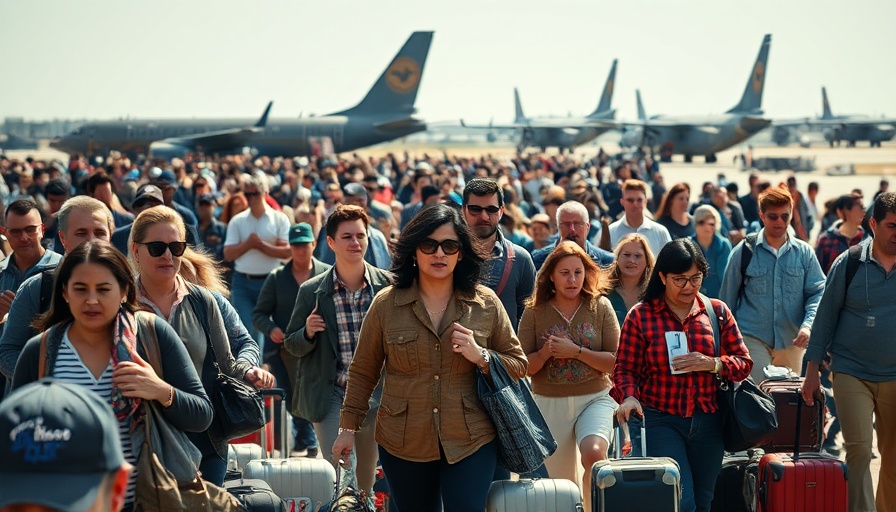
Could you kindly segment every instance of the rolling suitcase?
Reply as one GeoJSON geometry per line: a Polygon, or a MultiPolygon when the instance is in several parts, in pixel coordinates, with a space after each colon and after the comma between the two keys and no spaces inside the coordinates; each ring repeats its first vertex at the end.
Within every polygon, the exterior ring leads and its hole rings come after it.
{"type": "Polygon", "coordinates": [[[324,459],[291,458],[287,459],[267,459],[250,461],[243,470],[243,477],[247,479],[260,479],[268,483],[273,491],[283,499],[307,497],[315,504],[328,502],[331,498],[336,484],[336,474],[333,465],[324,459]]]}
{"type": "Polygon", "coordinates": [[[243,443],[241,444],[232,444],[228,445],[228,453],[227,470],[241,472],[247,463],[252,460],[268,458],[260,445],[253,443],[243,443]]]}
{"type": "Polygon", "coordinates": [[[753,458],[749,454],[742,453],[724,455],[721,470],[717,478],[711,509],[712,512],[754,512],[754,508],[749,508],[744,497],[744,485],[747,468],[753,458]]]}
{"type": "MultiPolygon", "coordinates": [[[[663,512],[668,511],[675,512],[679,510],[681,494],[680,470],[676,461],[667,457],[634,457],[622,458],[622,437],[621,428],[617,427],[614,444],[616,458],[597,462],[591,467],[592,475],[592,512],[663,512]]],[[[641,453],[646,454],[646,433],[643,420],[640,431],[641,437],[641,453]]]]}
{"type": "Polygon", "coordinates": [[[564,479],[545,479],[498,480],[492,483],[488,493],[486,512],[571,512],[584,511],[579,490],[575,483],[564,479]]]}
{"type": "Polygon", "coordinates": [[[796,407],[796,426],[791,432],[793,454],[775,453],[767,453],[760,459],[758,468],[757,511],[762,512],[783,512],[798,511],[827,512],[848,512],[848,500],[847,469],[845,463],[825,453],[800,453],[801,435],[804,431],[801,424],[803,404],[801,398],[796,407]]]}
{"type": "Polygon", "coordinates": [[[280,497],[273,492],[268,484],[262,480],[248,479],[237,479],[239,480],[226,481],[224,487],[227,491],[238,499],[246,512],[286,512],[286,504],[280,497]]]}
{"type": "Polygon", "coordinates": [[[792,378],[779,380],[764,380],[759,387],[773,398],[778,421],[778,430],[769,442],[761,447],[766,453],[781,452],[792,452],[794,448],[794,433],[798,424],[800,427],[798,442],[800,452],[819,452],[824,438],[825,412],[824,400],[816,400],[812,407],[804,406],[800,390],[803,378],[792,378]],[[798,421],[797,414],[801,415],[798,421]]]}

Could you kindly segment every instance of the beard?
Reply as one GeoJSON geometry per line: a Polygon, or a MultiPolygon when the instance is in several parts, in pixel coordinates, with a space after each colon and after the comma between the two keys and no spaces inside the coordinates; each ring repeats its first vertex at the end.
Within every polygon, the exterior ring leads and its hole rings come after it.
{"type": "Polygon", "coordinates": [[[471,228],[476,237],[482,239],[488,238],[494,235],[498,229],[497,225],[475,225],[471,228]]]}

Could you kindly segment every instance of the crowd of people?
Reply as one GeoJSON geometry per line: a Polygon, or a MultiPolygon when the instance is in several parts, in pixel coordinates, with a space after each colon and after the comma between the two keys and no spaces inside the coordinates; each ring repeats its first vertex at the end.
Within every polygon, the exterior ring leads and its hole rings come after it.
{"type": "MultiPolygon", "coordinates": [[[[776,185],[751,174],[747,193],[740,196],[735,183],[707,182],[695,198],[686,182],[667,186],[653,160],[614,160],[601,151],[593,159],[520,153],[515,158],[389,155],[381,158],[198,157],[139,163],[113,151],[100,165],[76,156],[67,163],[0,158],[3,260],[0,264],[0,368],[8,390],[48,390],[28,383],[50,376],[91,390],[114,408],[121,456],[108,471],[137,465],[132,424],[141,418],[141,401],[156,401],[200,451],[202,477],[219,484],[225,477],[227,440],[214,420],[212,363],[223,373],[259,388],[283,387],[293,416],[293,454],[351,463],[360,489],[372,489],[377,463],[382,464],[398,510],[483,510],[490,482],[510,475],[497,461],[496,433],[476,394],[476,369],[487,374],[493,357],[515,378],[529,376],[537,403],[559,445],[536,474],[575,481],[590,505],[590,465],[607,457],[614,440],[613,419],[646,423],[647,455],[673,457],[682,468],[682,511],[709,511],[723,455],[715,378],[763,380],[766,365],[782,366],[806,377],[803,393],[808,402],[826,398],[837,419],[823,446],[836,454],[841,430],[849,468],[850,510],[893,510],[896,476],[889,413],[896,368],[887,344],[896,330],[891,275],[896,264],[896,196],[882,188],[867,207],[860,190],[838,196],[817,209],[817,183],[800,193],[793,178],[776,185]],[[876,499],[870,476],[872,413],[883,464],[876,499]],[[144,337],[158,338],[162,368],[149,364],[144,337]],[[686,342],[685,354],[671,358],[666,342],[676,333],[686,342]],[[858,270],[848,270],[848,248],[859,245],[858,270]],[[721,354],[714,353],[712,318],[718,319],[721,354]]],[[[134,469],[120,488],[125,511],[134,506],[134,469]]],[[[0,487],[12,467],[0,464],[0,487]]]]}

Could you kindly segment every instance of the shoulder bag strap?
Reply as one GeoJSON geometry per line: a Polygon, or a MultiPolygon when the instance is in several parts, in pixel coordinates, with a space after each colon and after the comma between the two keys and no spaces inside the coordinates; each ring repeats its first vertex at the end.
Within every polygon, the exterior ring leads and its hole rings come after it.
{"type": "Polygon", "coordinates": [[[163,373],[163,367],[161,361],[160,349],[157,334],[155,328],[155,315],[147,312],[139,311],[135,314],[138,336],[138,340],[143,347],[146,355],[146,359],[160,378],[164,378],[163,373]],[[143,328],[141,332],[141,323],[143,328]]]}
{"type": "Polygon", "coordinates": [[[515,258],[515,254],[512,243],[504,238],[503,243],[507,259],[501,279],[495,291],[496,295],[500,295],[507,284],[515,258]]]}
{"type": "Polygon", "coordinates": [[[721,355],[720,339],[719,332],[720,330],[718,317],[714,309],[710,298],[702,294],[698,294],[705,307],[707,314],[710,318],[714,341],[714,352],[716,357],[721,355]]]}
{"type": "Polygon", "coordinates": [[[38,373],[38,379],[45,377],[46,373],[47,346],[49,330],[44,332],[43,332],[40,338],[39,350],[38,373]]]}

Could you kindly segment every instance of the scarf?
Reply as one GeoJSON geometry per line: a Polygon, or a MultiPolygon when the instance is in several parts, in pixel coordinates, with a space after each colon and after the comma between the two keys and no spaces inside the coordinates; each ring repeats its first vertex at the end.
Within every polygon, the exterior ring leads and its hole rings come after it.
{"type": "MultiPolygon", "coordinates": [[[[113,327],[113,339],[112,362],[114,367],[119,363],[125,361],[133,361],[133,355],[136,351],[136,320],[134,315],[121,308],[115,319],[113,327]]],[[[117,386],[113,385],[111,403],[114,413],[119,422],[127,422],[131,431],[140,423],[141,416],[135,415],[140,408],[142,399],[125,397],[117,386]]]]}

